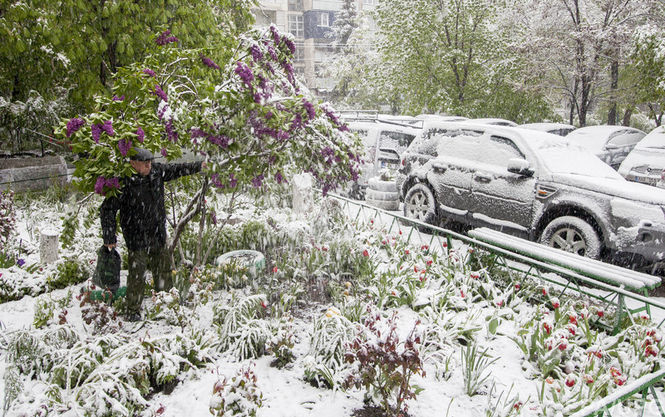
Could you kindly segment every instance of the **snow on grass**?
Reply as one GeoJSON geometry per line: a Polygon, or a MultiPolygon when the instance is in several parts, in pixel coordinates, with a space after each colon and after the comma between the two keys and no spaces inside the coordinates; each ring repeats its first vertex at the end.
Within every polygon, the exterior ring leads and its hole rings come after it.
{"type": "MultiPolygon", "coordinates": [[[[295,217],[287,207],[261,211],[250,207],[234,215],[241,221],[216,232],[226,235],[220,251],[232,250],[235,242],[265,251],[268,267],[254,279],[228,280],[217,266],[199,271],[196,284],[172,293],[146,297],[142,310],[152,319],[137,329],[118,318],[119,332],[107,334],[83,322],[78,295],[86,282],[48,290],[46,277],[57,273],[57,265],[27,269],[38,262],[38,218],[62,231],[61,208],[35,202],[19,208],[17,230],[10,247],[26,259],[26,265],[1,269],[3,282],[29,287],[28,296],[0,304],[0,388],[2,404],[7,416],[40,415],[102,415],[105,408],[118,415],[207,416],[223,397],[213,395],[214,386],[225,379],[229,384],[239,371],[251,366],[262,400],[256,416],[348,416],[364,406],[364,389],[343,389],[342,382],[353,367],[340,357],[326,359],[326,348],[353,337],[370,311],[380,311],[385,318],[396,312],[397,337],[404,341],[416,322],[424,337],[418,349],[424,364],[425,376],[414,375],[411,383],[423,389],[414,400],[407,401],[410,416],[553,416],[569,413],[588,404],[577,400],[591,394],[583,378],[596,377],[595,385],[609,395],[663,363],[662,334],[650,321],[639,319],[615,337],[585,325],[600,320],[611,323],[612,311],[601,310],[588,299],[553,298],[546,284],[522,280],[501,270],[491,272],[468,264],[468,247],[457,245],[454,251],[421,235],[406,243],[407,228],[390,230],[370,221],[349,221],[331,205],[323,209],[319,203],[306,219],[295,217]],[[470,344],[476,344],[480,353],[486,349],[491,364],[479,372],[489,377],[471,397],[465,393],[462,351],[470,344]],[[294,359],[278,369],[275,355],[268,350],[280,340],[293,341],[284,345],[294,359]],[[35,343],[33,350],[12,351],[19,333],[35,343]],[[50,312],[51,316],[39,330],[34,327],[35,311],[50,312]],[[53,333],[66,332],[77,340],[54,343],[53,333]],[[59,369],[67,375],[83,375],[64,385],[59,369]],[[249,220],[255,222],[250,233],[242,233],[249,220]],[[178,297],[187,293],[193,298],[179,304],[178,297]],[[66,324],[59,324],[62,311],[66,310],[66,324]],[[572,388],[565,384],[570,377],[577,381],[572,388]],[[329,374],[317,374],[324,363],[329,374]],[[341,326],[321,326],[326,323],[345,323],[341,326]],[[37,357],[42,348],[51,354],[37,357]],[[17,364],[17,354],[28,362],[17,364]],[[609,374],[613,366],[621,375],[609,374]]],[[[61,256],[89,265],[100,242],[95,200],[82,208],[74,242],[69,248],[61,248],[61,256]]],[[[238,392],[225,394],[227,403],[235,399],[248,411],[254,406],[238,392]]],[[[613,408],[612,415],[629,415],[637,411],[630,405],[613,408]]],[[[190,277],[183,266],[177,272],[190,277]]]]}

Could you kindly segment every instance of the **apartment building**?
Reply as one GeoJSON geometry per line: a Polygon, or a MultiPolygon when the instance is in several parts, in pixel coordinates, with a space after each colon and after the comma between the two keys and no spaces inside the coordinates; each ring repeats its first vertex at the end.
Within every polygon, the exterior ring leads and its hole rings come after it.
{"type": "MultiPolygon", "coordinates": [[[[281,31],[288,32],[294,35],[296,47],[294,69],[301,77],[310,90],[316,94],[323,96],[334,86],[335,81],[321,76],[321,64],[328,60],[332,51],[333,33],[332,26],[335,20],[336,14],[343,8],[343,0],[259,0],[259,8],[254,10],[256,21],[256,26],[263,27],[274,23],[281,31]]],[[[379,0],[355,0],[357,10],[371,10],[379,0]]]]}

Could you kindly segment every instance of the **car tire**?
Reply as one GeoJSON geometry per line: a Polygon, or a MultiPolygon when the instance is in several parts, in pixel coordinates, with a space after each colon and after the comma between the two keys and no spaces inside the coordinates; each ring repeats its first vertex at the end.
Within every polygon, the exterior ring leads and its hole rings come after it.
{"type": "Polygon", "coordinates": [[[540,242],[541,244],[573,253],[593,259],[598,259],[601,254],[601,242],[598,234],[590,224],[580,218],[572,216],[564,216],[555,219],[548,224],[541,235],[540,242]]]}
{"type": "Polygon", "coordinates": [[[436,201],[433,191],[424,183],[418,183],[411,186],[406,193],[404,200],[404,213],[405,217],[416,219],[429,224],[436,225],[438,220],[436,201]]]}

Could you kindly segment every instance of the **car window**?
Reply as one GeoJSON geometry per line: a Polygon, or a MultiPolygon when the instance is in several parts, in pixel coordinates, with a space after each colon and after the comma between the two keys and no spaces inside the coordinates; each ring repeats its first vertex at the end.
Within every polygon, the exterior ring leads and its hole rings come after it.
{"type": "Polygon", "coordinates": [[[379,149],[394,149],[400,153],[406,149],[411,143],[414,139],[416,135],[392,131],[381,131],[379,139],[379,149]]]}
{"type": "Polygon", "coordinates": [[[633,145],[640,141],[645,135],[641,132],[629,130],[621,130],[613,133],[607,143],[607,145],[616,146],[620,146],[633,145]]]}
{"type": "Polygon", "coordinates": [[[507,138],[493,135],[489,139],[489,143],[487,146],[479,156],[483,162],[507,167],[510,160],[515,158],[522,159],[527,159],[524,155],[513,141],[507,138]]]}
{"type": "Polygon", "coordinates": [[[470,129],[431,129],[423,134],[423,137],[417,147],[416,152],[424,155],[437,156],[440,154],[453,154],[456,156],[465,157],[461,154],[468,153],[477,153],[477,144],[474,144],[474,139],[478,140],[484,132],[470,129]],[[454,152],[450,151],[454,148],[454,152]]]}

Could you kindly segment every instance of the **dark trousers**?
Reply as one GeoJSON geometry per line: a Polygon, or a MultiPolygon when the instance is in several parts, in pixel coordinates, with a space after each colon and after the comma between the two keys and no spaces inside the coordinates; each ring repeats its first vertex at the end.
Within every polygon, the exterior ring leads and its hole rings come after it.
{"type": "Polygon", "coordinates": [[[127,295],[126,294],[128,312],[133,313],[138,313],[140,312],[145,290],[145,274],[146,270],[150,270],[152,274],[154,283],[154,287],[156,291],[167,291],[171,289],[173,285],[172,280],[172,272],[171,259],[166,247],[158,247],[135,251],[128,250],[128,262],[127,295]]]}

